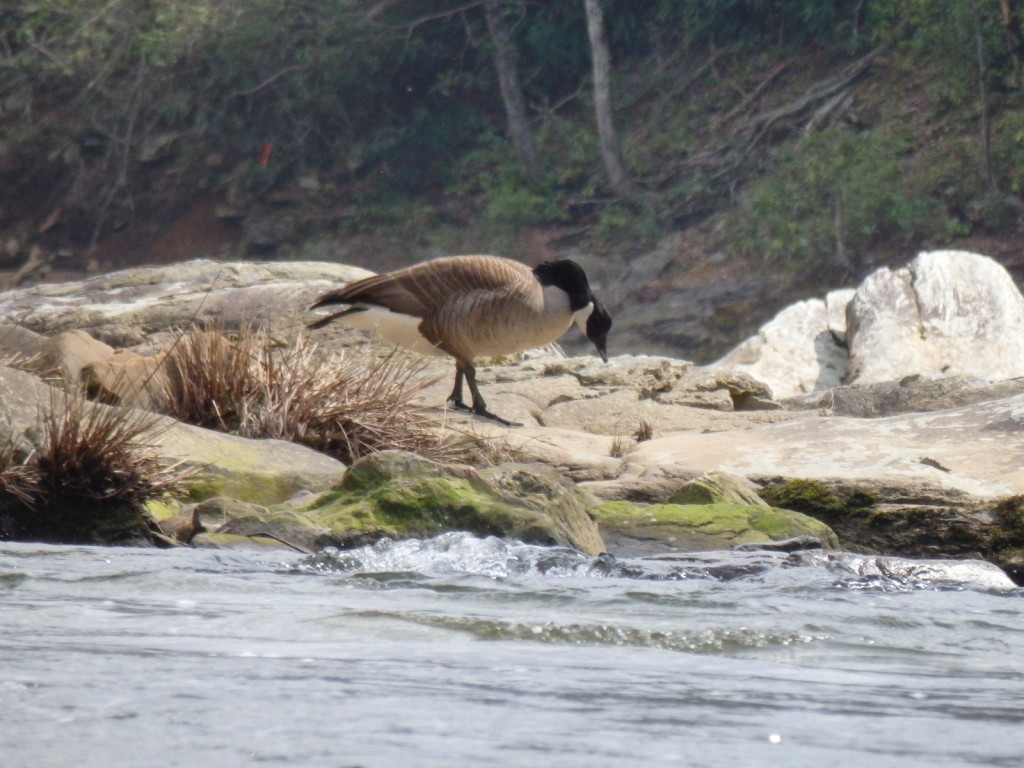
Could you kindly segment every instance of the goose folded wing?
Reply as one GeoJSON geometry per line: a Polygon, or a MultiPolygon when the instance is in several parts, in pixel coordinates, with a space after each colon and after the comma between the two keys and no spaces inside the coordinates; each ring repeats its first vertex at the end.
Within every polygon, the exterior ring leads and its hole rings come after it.
{"type": "Polygon", "coordinates": [[[377,275],[354,282],[321,296],[309,309],[314,309],[324,306],[342,304],[353,305],[360,304],[383,307],[397,313],[418,317],[423,317],[428,313],[424,303],[401,282],[395,279],[394,275],[377,275]]]}

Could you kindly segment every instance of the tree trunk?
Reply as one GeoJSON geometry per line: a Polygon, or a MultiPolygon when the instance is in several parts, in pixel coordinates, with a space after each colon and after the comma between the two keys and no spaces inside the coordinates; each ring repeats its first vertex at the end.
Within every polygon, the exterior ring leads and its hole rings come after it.
{"type": "Polygon", "coordinates": [[[1018,89],[1021,85],[1020,69],[1022,60],[1024,60],[1024,31],[1021,27],[1018,9],[1018,0],[999,0],[1005,37],[1009,51],[1013,60],[1018,89]]]}
{"type": "Polygon", "coordinates": [[[992,165],[990,107],[987,83],[987,70],[985,58],[981,20],[976,6],[973,12],[977,75],[981,113],[982,165],[982,172],[989,191],[994,195],[998,195],[998,188],[992,165]]]}
{"type": "Polygon", "coordinates": [[[531,184],[538,184],[543,176],[543,166],[529,127],[525,102],[517,71],[517,52],[511,40],[510,32],[496,0],[486,0],[484,5],[487,26],[494,51],[494,61],[507,119],[509,137],[520,166],[531,184]]]}
{"type": "Polygon", "coordinates": [[[640,196],[639,190],[633,185],[627,174],[620,143],[614,126],[611,90],[611,74],[610,53],[605,30],[603,10],[599,0],[584,0],[593,67],[593,80],[596,120],[602,158],[612,189],[618,197],[629,200],[637,200],[640,196]]]}

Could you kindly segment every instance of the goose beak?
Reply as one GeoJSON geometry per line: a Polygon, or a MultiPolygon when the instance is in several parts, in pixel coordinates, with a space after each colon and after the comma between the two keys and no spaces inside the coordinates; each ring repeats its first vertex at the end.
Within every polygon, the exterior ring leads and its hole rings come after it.
{"type": "Polygon", "coordinates": [[[595,298],[593,302],[593,309],[589,314],[586,325],[586,335],[595,345],[600,356],[604,362],[608,363],[607,346],[607,337],[612,325],[612,320],[608,312],[595,298]]]}

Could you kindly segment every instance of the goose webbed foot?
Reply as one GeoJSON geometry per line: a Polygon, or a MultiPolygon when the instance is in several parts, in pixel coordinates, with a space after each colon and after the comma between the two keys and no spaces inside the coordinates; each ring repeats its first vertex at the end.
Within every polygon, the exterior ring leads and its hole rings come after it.
{"type": "Polygon", "coordinates": [[[448,405],[455,411],[466,413],[470,413],[474,415],[494,421],[504,426],[513,427],[518,427],[523,426],[522,423],[513,422],[505,419],[491,412],[485,407],[472,407],[467,405],[461,400],[448,399],[448,405]]]}
{"type": "Polygon", "coordinates": [[[471,411],[476,415],[491,420],[495,421],[504,426],[511,427],[520,427],[524,425],[522,423],[514,422],[505,419],[491,412],[485,408],[475,408],[471,411]]]}
{"type": "Polygon", "coordinates": [[[467,405],[460,399],[449,398],[447,401],[448,405],[455,411],[470,413],[474,412],[473,408],[467,405]]]}

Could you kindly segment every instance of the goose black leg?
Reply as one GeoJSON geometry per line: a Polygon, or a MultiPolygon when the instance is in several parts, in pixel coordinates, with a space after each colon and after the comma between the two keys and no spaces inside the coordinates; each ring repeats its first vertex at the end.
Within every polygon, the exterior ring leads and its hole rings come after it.
{"type": "Polygon", "coordinates": [[[462,398],[464,370],[462,364],[456,362],[456,370],[454,386],[452,391],[448,398],[448,402],[452,405],[453,409],[459,411],[470,412],[473,410],[464,403],[462,398]]]}
{"type": "MultiPolygon", "coordinates": [[[[522,424],[506,420],[487,410],[486,404],[483,397],[480,393],[476,382],[475,369],[472,365],[460,365],[462,375],[464,375],[473,399],[473,403],[472,410],[476,415],[496,421],[502,425],[511,427],[522,426],[522,424]]],[[[457,373],[457,384],[461,395],[461,377],[457,373]]]]}

